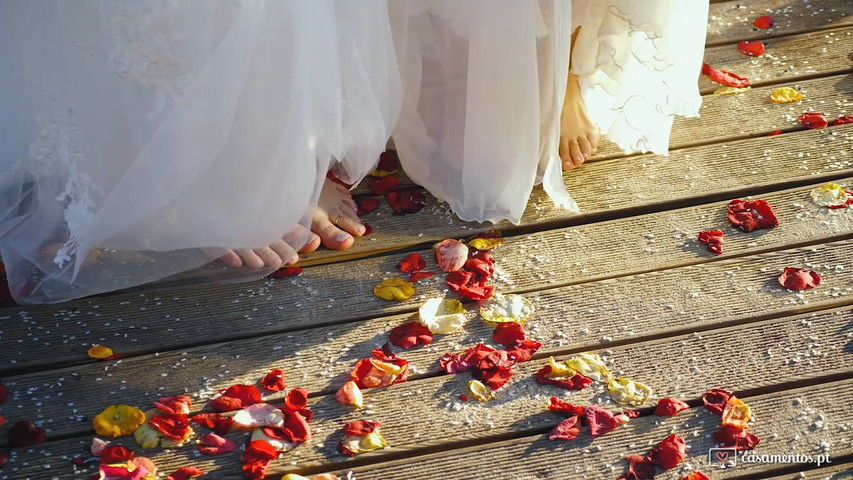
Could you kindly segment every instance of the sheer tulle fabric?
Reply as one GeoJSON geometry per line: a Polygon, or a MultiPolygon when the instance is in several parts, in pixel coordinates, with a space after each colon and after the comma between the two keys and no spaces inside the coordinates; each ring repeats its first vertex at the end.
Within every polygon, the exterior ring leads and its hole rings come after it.
{"type": "Polygon", "coordinates": [[[666,153],[673,115],[695,116],[702,101],[696,85],[702,59],[708,8],[708,0],[602,0],[548,0],[528,1],[506,0],[415,0],[390,3],[395,42],[403,81],[404,100],[400,119],[394,130],[394,141],[406,173],[441,199],[447,201],[455,213],[465,220],[519,222],[534,184],[541,183],[555,203],[575,212],[579,209],[564,187],[558,154],[560,111],[565,93],[571,33],[581,26],[573,51],[572,71],[578,75],[587,112],[604,136],[626,150],[666,153]]]}
{"type": "MultiPolygon", "coordinates": [[[[326,172],[331,166],[346,179],[357,181],[373,167],[395,121],[401,98],[398,73],[385,1],[338,2],[315,0],[309,2],[181,0],[72,2],[46,1],[5,2],[0,5],[0,63],[3,67],[0,122],[0,254],[6,264],[12,293],[23,302],[54,302],[151,282],[206,265],[223,247],[258,248],[283,237],[297,249],[305,242],[307,227],[326,172]]],[[[265,273],[209,267],[203,271],[220,279],[256,278],[265,273]]]]}

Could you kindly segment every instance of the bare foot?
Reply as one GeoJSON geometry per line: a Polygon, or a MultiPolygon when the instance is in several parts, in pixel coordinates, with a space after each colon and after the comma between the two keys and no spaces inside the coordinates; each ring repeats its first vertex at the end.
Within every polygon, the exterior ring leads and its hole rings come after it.
{"type": "Polygon", "coordinates": [[[280,240],[262,248],[229,250],[218,258],[229,268],[239,268],[245,265],[248,269],[257,270],[268,268],[279,268],[283,266],[295,264],[299,259],[298,253],[304,253],[316,250],[320,244],[320,238],[300,225],[297,225],[294,231],[284,236],[280,240]],[[306,244],[297,252],[291,245],[295,243],[295,238],[308,234],[306,244]]]}
{"type": "Polygon", "coordinates": [[[330,180],[326,179],[319,198],[317,208],[314,213],[311,230],[319,236],[323,245],[331,249],[340,250],[350,248],[354,242],[354,236],[362,236],[366,230],[365,226],[361,223],[356,213],[358,207],[346,188],[330,180]]]}
{"type": "Polygon", "coordinates": [[[596,152],[599,136],[598,129],[592,124],[587,116],[583,102],[580,95],[580,89],[577,76],[569,73],[565,99],[561,114],[561,128],[559,150],[563,170],[568,170],[580,165],[590,158],[596,152]]]}

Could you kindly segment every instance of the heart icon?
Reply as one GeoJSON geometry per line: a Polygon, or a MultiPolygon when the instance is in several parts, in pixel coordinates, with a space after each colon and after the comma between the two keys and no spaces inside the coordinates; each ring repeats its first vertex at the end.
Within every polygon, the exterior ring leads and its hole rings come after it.
{"type": "Polygon", "coordinates": [[[719,451],[715,453],[717,458],[720,462],[725,463],[728,459],[729,455],[729,451],[719,451]]]}

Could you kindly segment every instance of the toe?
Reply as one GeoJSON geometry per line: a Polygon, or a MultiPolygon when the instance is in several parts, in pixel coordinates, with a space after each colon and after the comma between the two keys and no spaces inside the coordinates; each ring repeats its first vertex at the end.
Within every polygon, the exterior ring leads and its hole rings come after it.
{"type": "Polygon", "coordinates": [[[230,268],[240,268],[242,265],[242,261],[240,257],[232,250],[228,250],[226,253],[222,254],[219,258],[220,261],[230,268]]]}
{"type": "Polygon", "coordinates": [[[577,141],[570,141],[569,144],[570,157],[575,166],[581,165],[584,161],[584,159],[579,142],[577,141]]]}
{"type": "Polygon", "coordinates": [[[316,250],[320,245],[320,239],[317,235],[301,225],[297,224],[293,231],[283,236],[282,240],[290,246],[302,245],[297,252],[301,253],[307,253],[316,250]]]}
{"type": "Polygon", "coordinates": [[[298,251],[298,253],[308,253],[317,250],[321,244],[321,238],[317,235],[312,232],[308,234],[308,239],[302,247],[298,251]]]}
{"type": "MultiPolygon", "coordinates": [[[[282,258],[280,255],[269,246],[257,249],[254,249],[255,254],[263,261],[263,266],[260,268],[279,268],[283,265],[285,258],[282,258]]],[[[285,257],[289,260],[291,258],[285,257]]]]}
{"type": "Polygon", "coordinates": [[[264,262],[253,250],[249,249],[242,249],[240,250],[236,250],[236,254],[240,257],[247,268],[254,270],[258,270],[264,268],[264,262]]]}
{"type": "Polygon", "coordinates": [[[586,137],[579,137],[578,142],[580,149],[581,153],[583,156],[584,161],[589,160],[592,154],[593,150],[592,145],[586,137]]]}
{"type": "Polygon", "coordinates": [[[349,248],[354,243],[354,238],[348,233],[338,228],[330,222],[327,216],[320,216],[320,218],[316,218],[312,226],[312,231],[320,237],[322,244],[328,248],[338,250],[349,248]]]}
{"type": "Polygon", "coordinates": [[[350,209],[342,208],[344,214],[338,221],[338,227],[354,236],[362,236],[366,229],[362,223],[358,220],[356,214],[350,209]]]}
{"type": "Polygon", "coordinates": [[[297,253],[289,244],[282,240],[271,243],[269,247],[275,254],[279,260],[279,262],[288,265],[295,264],[300,259],[297,253]]]}

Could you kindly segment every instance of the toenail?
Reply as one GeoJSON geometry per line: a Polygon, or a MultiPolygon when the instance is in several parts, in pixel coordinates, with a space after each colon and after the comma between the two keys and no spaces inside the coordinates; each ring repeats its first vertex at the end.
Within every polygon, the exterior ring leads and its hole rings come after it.
{"type": "Polygon", "coordinates": [[[359,224],[357,228],[358,233],[363,235],[366,230],[365,226],[363,224],[359,224]]]}
{"type": "Polygon", "coordinates": [[[293,255],[287,260],[286,264],[290,265],[295,263],[299,260],[299,256],[297,255],[293,255]]]}
{"type": "Polygon", "coordinates": [[[336,236],[336,241],[341,242],[343,242],[347,240],[351,236],[347,233],[343,233],[343,232],[336,236]]]}

